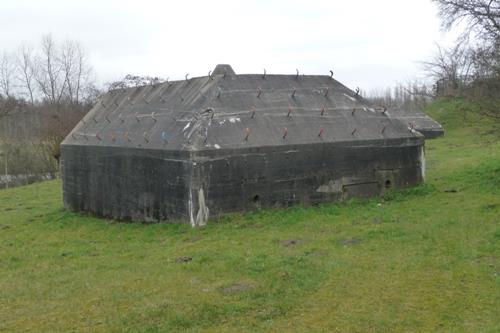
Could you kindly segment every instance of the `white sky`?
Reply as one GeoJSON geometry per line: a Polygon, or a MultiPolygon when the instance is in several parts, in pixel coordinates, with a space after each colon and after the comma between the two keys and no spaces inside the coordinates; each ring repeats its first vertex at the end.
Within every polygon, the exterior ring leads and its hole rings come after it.
{"type": "Polygon", "coordinates": [[[336,78],[350,87],[358,86],[365,90],[385,87],[414,78],[420,74],[419,61],[430,57],[435,47],[434,42],[443,42],[445,34],[441,32],[436,7],[430,0],[368,0],[346,1],[337,0],[237,1],[207,1],[101,0],[74,1],[70,0],[0,0],[0,51],[13,51],[23,42],[34,45],[38,44],[43,34],[51,33],[56,40],[70,39],[79,41],[86,51],[99,81],[104,82],[121,78],[126,74],[149,75],[182,79],[187,72],[191,77],[205,75],[219,63],[229,63],[237,73],[261,73],[265,67],[268,73],[295,73],[296,68],[304,74],[328,74],[331,68],[336,78]]]}

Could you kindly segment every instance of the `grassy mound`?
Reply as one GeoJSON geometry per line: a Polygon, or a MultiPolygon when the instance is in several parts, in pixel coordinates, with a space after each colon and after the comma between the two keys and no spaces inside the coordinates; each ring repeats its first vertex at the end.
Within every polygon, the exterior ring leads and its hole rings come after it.
{"type": "Polygon", "coordinates": [[[446,137],[427,142],[427,183],[411,189],[389,193],[386,197],[335,204],[274,210],[265,210],[226,216],[198,230],[185,225],[158,225],[124,224],[63,211],[59,180],[0,191],[0,331],[57,332],[189,332],[292,331],[296,332],[405,331],[495,332],[500,330],[500,143],[494,132],[494,124],[464,111],[464,102],[441,100],[426,110],[446,127],[446,137]]]}

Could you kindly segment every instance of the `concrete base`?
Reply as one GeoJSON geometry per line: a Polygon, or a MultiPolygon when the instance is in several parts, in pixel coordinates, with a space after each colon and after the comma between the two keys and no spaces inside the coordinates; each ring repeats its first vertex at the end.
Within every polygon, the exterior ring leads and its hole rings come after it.
{"type": "Polygon", "coordinates": [[[64,203],[67,208],[76,211],[87,211],[99,216],[124,220],[145,221],[184,221],[196,226],[205,224],[208,218],[229,212],[235,212],[264,207],[285,207],[297,204],[314,204],[323,202],[340,201],[355,197],[368,197],[380,195],[390,188],[399,188],[421,183],[424,179],[424,141],[421,136],[410,139],[396,139],[365,142],[361,141],[272,147],[257,147],[241,150],[216,150],[193,152],[180,154],[166,151],[121,148],[64,146],[62,168],[64,203]]]}

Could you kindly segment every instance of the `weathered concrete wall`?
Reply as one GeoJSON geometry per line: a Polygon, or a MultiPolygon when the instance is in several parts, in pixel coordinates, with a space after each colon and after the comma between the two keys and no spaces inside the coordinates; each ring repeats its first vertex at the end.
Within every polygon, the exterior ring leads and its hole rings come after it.
{"type": "Polygon", "coordinates": [[[62,146],[61,175],[63,182],[63,195],[65,207],[75,211],[86,211],[99,216],[142,221],[152,221],[188,218],[188,193],[186,186],[190,178],[190,167],[183,154],[159,150],[153,150],[84,146],[71,146],[62,146]]]}
{"type": "Polygon", "coordinates": [[[241,211],[261,207],[275,207],[345,200],[354,197],[368,197],[382,194],[387,188],[414,185],[423,181],[425,164],[423,152],[423,137],[416,137],[409,139],[363,141],[270,147],[255,147],[242,150],[215,150],[185,154],[159,150],[123,149],[96,147],[64,146],[62,169],[64,199],[65,207],[78,211],[87,211],[99,216],[142,221],[163,221],[177,219],[188,221],[193,225],[204,225],[208,218],[227,212],[241,211]]]}
{"type": "Polygon", "coordinates": [[[244,152],[228,152],[225,156],[213,152],[195,157],[196,169],[191,186],[193,193],[203,188],[205,204],[208,208],[211,216],[230,211],[241,211],[261,207],[279,207],[297,204],[312,204],[333,201],[340,201],[354,197],[369,197],[382,194],[390,187],[400,188],[421,183],[424,179],[425,162],[423,138],[384,141],[356,142],[339,144],[329,143],[314,145],[301,145],[271,148],[267,147],[250,149],[244,152]]]}

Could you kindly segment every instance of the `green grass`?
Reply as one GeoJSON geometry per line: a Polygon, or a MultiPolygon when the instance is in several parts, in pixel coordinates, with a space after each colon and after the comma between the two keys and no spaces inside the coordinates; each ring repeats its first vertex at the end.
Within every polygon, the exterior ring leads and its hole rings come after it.
{"type": "Polygon", "coordinates": [[[64,211],[61,201],[60,181],[53,181],[0,191],[0,331],[57,332],[240,332],[244,331],[345,332],[434,332],[500,332],[500,141],[494,130],[494,124],[462,111],[469,108],[463,101],[443,100],[430,105],[427,112],[446,125],[446,137],[427,142],[427,184],[418,187],[391,193],[384,198],[308,207],[261,211],[226,216],[204,228],[193,229],[185,225],[158,225],[122,224],[64,211]],[[183,262],[180,257],[191,257],[191,261],[183,262]]]}

